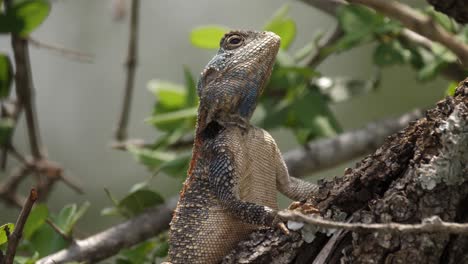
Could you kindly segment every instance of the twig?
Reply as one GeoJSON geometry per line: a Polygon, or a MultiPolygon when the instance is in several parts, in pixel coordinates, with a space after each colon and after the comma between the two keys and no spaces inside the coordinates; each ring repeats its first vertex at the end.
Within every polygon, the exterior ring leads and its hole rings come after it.
{"type": "Polygon", "coordinates": [[[123,103],[117,126],[114,137],[116,141],[124,141],[127,137],[127,129],[131,106],[131,103],[134,85],[135,73],[137,61],[138,37],[139,8],[140,4],[140,0],[132,0],[130,22],[130,35],[129,39],[127,60],[125,65],[127,69],[127,73],[124,96],[123,97],[123,103]]]}
{"type": "Polygon", "coordinates": [[[468,235],[468,224],[463,224],[443,221],[437,216],[433,216],[429,218],[423,219],[422,223],[418,224],[385,223],[349,223],[327,220],[319,216],[307,215],[294,211],[279,211],[279,216],[286,220],[290,220],[304,223],[324,228],[333,229],[343,229],[358,232],[381,232],[404,233],[422,233],[426,232],[435,233],[448,233],[453,234],[468,235]]]}
{"type": "Polygon", "coordinates": [[[408,28],[432,40],[440,43],[457,55],[463,65],[468,66],[468,46],[455,38],[452,34],[448,32],[436,23],[429,17],[422,14],[414,10],[408,6],[395,1],[367,0],[348,0],[349,3],[361,4],[372,8],[379,12],[399,21],[408,28]]]}
{"type": "Polygon", "coordinates": [[[83,261],[94,263],[114,255],[120,250],[134,245],[152,237],[167,229],[171,216],[176,204],[177,197],[171,199],[164,205],[151,209],[144,213],[134,218],[89,237],[85,239],[76,241],[76,243],[65,249],[43,258],[35,262],[38,264],[53,264],[66,263],[76,261],[80,262],[83,261]]]}
{"type": "Polygon", "coordinates": [[[30,44],[38,48],[43,48],[52,51],[69,58],[80,61],[89,63],[93,62],[94,56],[90,54],[79,51],[74,50],[46,43],[43,42],[28,36],[28,40],[30,44]]]}
{"type": "Polygon", "coordinates": [[[3,183],[0,187],[0,197],[2,198],[12,205],[16,206],[21,208],[24,200],[24,198],[20,197],[16,193],[17,188],[21,181],[30,173],[32,168],[27,164],[25,164],[12,173],[3,183]]]}
{"type": "Polygon", "coordinates": [[[318,43],[316,52],[310,59],[307,63],[307,66],[314,68],[321,64],[326,57],[331,53],[326,51],[328,50],[326,49],[334,45],[344,34],[344,33],[340,25],[336,25],[335,30],[331,31],[318,43]]]}
{"type": "Polygon", "coordinates": [[[65,233],[53,222],[48,218],[47,217],[46,222],[55,232],[59,234],[62,238],[71,243],[73,243],[75,242],[72,236],[69,235],[65,233]]]}
{"type": "Polygon", "coordinates": [[[4,259],[4,264],[12,264],[16,251],[17,246],[22,235],[23,229],[29,214],[35,201],[37,200],[38,196],[36,191],[33,187],[30,192],[29,196],[24,205],[19,216],[15,225],[15,228],[12,234],[8,238],[8,245],[5,258],[4,259]]]}

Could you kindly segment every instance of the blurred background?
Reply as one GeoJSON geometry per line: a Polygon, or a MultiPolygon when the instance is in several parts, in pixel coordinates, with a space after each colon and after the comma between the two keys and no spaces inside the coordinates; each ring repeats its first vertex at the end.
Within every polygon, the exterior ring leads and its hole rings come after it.
{"type": "MultiPolygon", "coordinates": [[[[92,63],[84,63],[61,56],[53,52],[31,46],[30,49],[40,131],[48,156],[62,165],[68,174],[81,183],[86,193],[80,196],[61,183],[55,186],[48,203],[52,211],[57,211],[66,204],[90,201],[92,206],[78,224],[77,232],[79,236],[96,232],[122,219],[100,216],[100,211],[111,204],[104,191],[107,187],[116,197],[123,197],[132,185],[148,178],[152,174],[128,153],[110,148],[123,94],[125,75],[123,64],[126,57],[128,41],[128,15],[120,21],[115,21],[112,16],[113,9],[111,1],[82,0],[78,1],[54,0],[50,16],[31,36],[38,40],[93,54],[92,63]]],[[[137,72],[129,132],[129,138],[155,139],[158,132],[144,121],[151,113],[155,98],[147,89],[147,82],[155,78],[184,83],[183,65],[188,66],[196,77],[215,52],[195,48],[190,44],[189,35],[193,27],[210,24],[219,24],[230,28],[261,29],[274,12],[286,3],[290,4],[290,14],[297,23],[297,36],[291,48],[296,49],[310,42],[318,32],[325,32],[333,27],[337,21],[315,9],[297,1],[266,0],[246,1],[191,1],[173,0],[169,1],[142,1],[140,12],[140,36],[137,72]]],[[[444,96],[448,81],[441,78],[423,83],[417,81],[415,72],[409,66],[398,66],[383,69],[381,86],[375,91],[332,106],[332,110],[345,130],[361,127],[370,121],[401,114],[414,109],[429,107],[444,96]]],[[[364,46],[327,59],[317,70],[328,76],[350,76],[361,79],[369,79],[374,72],[368,47],[364,46]]],[[[176,195],[183,180],[167,177],[161,174],[152,183],[152,187],[166,197],[176,195]]],[[[296,141],[290,133],[282,129],[271,131],[283,152],[296,146],[296,141]]],[[[14,138],[15,145],[22,153],[28,153],[29,149],[24,120],[21,120],[14,138]]],[[[0,204],[0,223],[15,221],[19,210],[0,204]]],[[[353,166],[353,161],[334,169],[311,175],[310,180],[342,174],[343,168],[353,166]]],[[[9,37],[0,35],[0,51],[12,54],[9,37]]],[[[7,173],[17,165],[11,158],[7,173]]],[[[25,194],[30,186],[28,181],[21,186],[25,194]]],[[[4,173],[0,177],[0,181],[8,175],[4,173]]],[[[283,200],[283,206],[288,202],[283,200]]]]}

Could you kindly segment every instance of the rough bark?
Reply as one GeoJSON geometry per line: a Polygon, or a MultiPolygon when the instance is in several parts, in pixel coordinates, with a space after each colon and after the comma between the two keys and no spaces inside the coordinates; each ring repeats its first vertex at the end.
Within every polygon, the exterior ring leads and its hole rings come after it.
{"type": "Polygon", "coordinates": [[[468,23],[468,2],[465,0],[427,0],[429,4],[433,5],[436,10],[445,14],[453,18],[458,22],[462,24],[464,24],[468,23]]]}
{"type": "MultiPolygon", "coordinates": [[[[409,224],[420,223],[423,219],[436,215],[445,221],[456,222],[466,222],[468,218],[467,208],[468,204],[468,78],[457,87],[455,95],[437,103],[436,107],[426,112],[425,117],[409,124],[406,129],[389,137],[379,149],[356,164],[355,169],[346,169],[344,176],[328,181],[320,181],[320,192],[311,201],[326,218],[342,221],[346,219],[352,222],[377,223],[396,222],[409,224]]],[[[280,232],[262,230],[253,234],[248,241],[244,241],[225,259],[224,263],[269,263],[465,263],[468,258],[468,238],[463,236],[429,233],[412,234],[335,231],[331,237],[319,232],[311,244],[297,240],[298,233],[288,237],[280,232]]]]}

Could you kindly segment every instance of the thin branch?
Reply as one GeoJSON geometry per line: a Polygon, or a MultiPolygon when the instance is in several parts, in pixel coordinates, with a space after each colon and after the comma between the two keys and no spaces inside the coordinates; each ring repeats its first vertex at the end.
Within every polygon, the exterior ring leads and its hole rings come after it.
{"type": "Polygon", "coordinates": [[[59,227],[52,221],[48,218],[47,217],[46,222],[57,234],[58,234],[64,239],[69,242],[72,243],[74,243],[75,242],[72,236],[71,236],[67,234],[59,227]]]}
{"type": "Polygon", "coordinates": [[[35,107],[33,97],[33,87],[31,69],[27,40],[23,39],[16,35],[12,35],[12,43],[14,54],[16,69],[15,79],[16,87],[16,91],[18,98],[18,104],[24,107],[31,150],[34,159],[38,160],[42,158],[41,149],[41,145],[35,113],[35,107]]]}
{"type": "Polygon", "coordinates": [[[65,249],[43,258],[35,262],[38,264],[48,264],[52,263],[56,264],[74,261],[80,262],[84,261],[92,263],[105,259],[114,255],[121,249],[130,247],[148,239],[166,230],[170,222],[172,213],[176,205],[177,197],[171,199],[164,205],[151,209],[144,213],[134,218],[89,237],[85,239],[76,241],[76,243],[65,249]]]}
{"type": "Polygon", "coordinates": [[[123,98],[123,103],[120,115],[114,137],[116,141],[124,141],[127,137],[127,129],[131,106],[131,103],[134,86],[135,73],[137,61],[138,37],[139,16],[139,12],[140,0],[132,0],[130,22],[130,35],[129,39],[127,60],[125,65],[127,69],[127,74],[126,81],[125,90],[123,98]]]}
{"type": "Polygon", "coordinates": [[[468,46],[455,38],[452,34],[448,32],[429,17],[418,12],[408,6],[395,1],[369,0],[348,0],[349,3],[361,4],[370,7],[383,14],[399,21],[408,28],[427,38],[440,43],[457,55],[463,65],[468,66],[468,46]]]}
{"type": "Polygon", "coordinates": [[[297,177],[302,177],[318,171],[333,167],[339,164],[368,153],[374,150],[384,142],[385,138],[407,126],[409,122],[419,118],[424,114],[419,110],[407,113],[397,118],[387,119],[369,123],[364,128],[352,131],[345,132],[333,138],[319,140],[308,143],[307,148],[299,148],[286,152],[283,156],[287,165],[290,175],[297,177]]]}
{"type": "Polygon", "coordinates": [[[51,44],[40,41],[31,37],[28,37],[29,43],[34,46],[38,48],[41,48],[49,50],[57,53],[68,58],[80,61],[89,63],[93,62],[94,56],[90,54],[82,52],[51,44]]]}
{"type": "Polygon", "coordinates": [[[385,223],[373,223],[369,224],[365,223],[349,223],[327,220],[319,216],[305,215],[299,212],[291,211],[279,211],[279,216],[286,220],[290,220],[328,229],[343,229],[355,232],[380,232],[403,233],[422,233],[426,232],[433,233],[444,233],[464,235],[468,235],[468,224],[455,223],[442,221],[437,215],[429,218],[423,219],[422,223],[418,224],[385,223]]]}
{"type": "Polygon", "coordinates": [[[20,197],[16,193],[17,188],[21,181],[30,173],[32,169],[29,164],[25,164],[13,172],[0,186],[0,197],[6,201],[11,205],[17,206],[17,207],[21,208],[24,200],[24,198],[20,197]]]}
{"type": "Polygon", "coordinates": [[[4,259],[4,264],[12,264],[14,257],[16,253],[16,249],[21,238],[24,226],[34,203],[38,199],[38,195],[34,187],[30,192],[29,196],[24,205],[18,218],[13,232],[8,238],[8,245],[5,258],[4,259]]]}
{"type": "Polygon", "coordinates": [[[330,53],[330,52],[327,51],[327,48],[332,47],[344,34],[344,33],[340,25],[336,25],[335,30],[331,31],[318,43],[316,52],[310,59],[307,63],[307,66],[314,68],[316,67],[323,62],[323,60],[327,58],[330,53]]]}

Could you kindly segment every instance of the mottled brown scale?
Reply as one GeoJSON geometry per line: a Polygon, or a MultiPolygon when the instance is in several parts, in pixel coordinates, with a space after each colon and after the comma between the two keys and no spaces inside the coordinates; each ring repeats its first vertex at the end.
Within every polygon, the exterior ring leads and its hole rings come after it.
{"type": "Polygon", "coordinates": [[[234,31],[227,34],[221,41],[220,50],[203,71],[198,87],[200,102],[196,133],[192,159],[187,178],[171,224],[169,258],[172,263],[217,263],[241,240],[245,239],[250,232],[261,226],[272,226],[280,222],[276,212],[278,208],[276,198],[278,190],[293,199],[302,200],[312,195],[316,190],[316,186],[289,176],[284,162],[273,138],[264,130],[250,125],[249,120],[255,108],[258,97],[268,81],[280,43],[279,37],[272,32],[234,31]]]}

